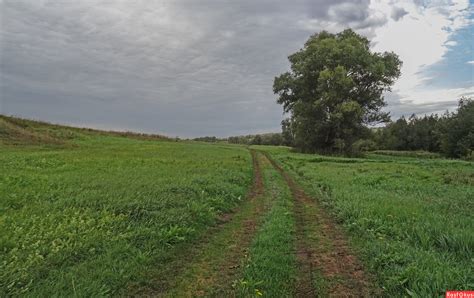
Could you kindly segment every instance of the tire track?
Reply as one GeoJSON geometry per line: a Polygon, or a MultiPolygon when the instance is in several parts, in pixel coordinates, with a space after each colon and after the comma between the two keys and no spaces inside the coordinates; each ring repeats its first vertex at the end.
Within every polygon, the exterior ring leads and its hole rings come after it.
{"type": "Polygon", "coordinates": [[[325,213],[316,200],[307,195],[304,191],[282,167],[278,164],[265,152],[266,156],[277,171],[282,175],[291,191],[295,201],[295,213],[297,225],[297,241],[296,245],[299,268],[299,276],[295,296],[300,297],[314,297],[318,296],[343,297],[367,297],[376,294],[367,275],[364,271],[360,261],[353,253],[344,234],[329,216],[325,213]],[[324,281],[318,282],[318,275],[322,275],[324,281]]]}
{"type": "Polygon", "coordinates": [[[178,276],[175,282],[168,286],[168,290],[158,294],[159,296],[176,297],[224,296],[233,295],[232,283],[241,271],[240,265],[247,255],[252,240],[261,222],[262,215],[268,208],[265,198],[265,189],[262,172],[262,167],[265,162],[269,164],[265,156],[251,149],[254,175],[252,187],[243,206],[235,213],[223,216],[219,229],[193,259],[189,263],[183,273],[178,276]]]}

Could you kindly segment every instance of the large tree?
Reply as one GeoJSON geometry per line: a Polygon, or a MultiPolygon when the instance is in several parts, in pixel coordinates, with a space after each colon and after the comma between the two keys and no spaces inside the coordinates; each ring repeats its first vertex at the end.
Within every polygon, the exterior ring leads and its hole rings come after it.
{"type": "Polygon", "coordinates": [[[290,114],[291,120],[284,125],[291,123],[295,146],[305,152],[329,152],[338,151],[348,154],[352,153],[352,145],[364,131],[366,125],[388,121],[389,115],[380,110],[385,104],[383,96],[384,91],[388,91],[396,78],[400,75],[401,62],[395,53],[371,53],[369,40],[349,29],[337,34],[331,34],[325,31],[311,36],[302,49],[288,57],[291,64],[291,70],[275,78],[273,88],[274,92],[279,95],[278,103],[282,104],[285,112],[290,114]]]}

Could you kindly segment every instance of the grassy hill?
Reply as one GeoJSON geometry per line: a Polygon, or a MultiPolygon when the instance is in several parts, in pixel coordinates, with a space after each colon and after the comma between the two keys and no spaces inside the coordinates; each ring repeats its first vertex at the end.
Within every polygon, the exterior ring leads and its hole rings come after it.
{"type": "Polygon", "coordinates": [[[112,136],[132,138],[142,140],[168,140],[169,138],[165,136],[153,134],[146,134],[130,132],[105,131],[88,128],[80,128],[54,124],[8,116],[0,115],[0,143],[6,145],[34,145],[63,146],[72,145],[76,141],[87,138],[105,136],[112,136]]]}
{"type": "Polygon", "coordinates": [[[125,293],[134,285],[142,285],[150,280],[149,273],[153,271],[158,276],[176,260],[180,250],[201,238],[208,229],[240,202],[248,190],[252,175],[251,159],[247,149],[239,147],[214,146],[196,143],[172,142],[163,136],[101,131],[69,127],[2,116],[0,122],[0,264],[0,296],[25,295],[40,297],[56,295],[67,296],[92,296],[125,293]]]}

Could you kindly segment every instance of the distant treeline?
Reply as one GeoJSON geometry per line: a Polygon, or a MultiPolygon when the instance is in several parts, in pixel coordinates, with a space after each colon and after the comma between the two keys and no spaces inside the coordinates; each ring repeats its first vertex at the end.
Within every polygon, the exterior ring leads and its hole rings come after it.
{"type": "Polygon", "coordinates": [[[214,136],[209,136],[194,138],[193,141],[209,142],[213,143],[214,142],[226,142],[234,144],[253,145],[272,145],[276,146],[285,145],[291,146],[291,142],[285,141],[281,133],[264,133],[266,134],[261,134],[238,136],[233,136],[226,138],[218,138],[214,136]]]}
{"type": "MultiPolygon", "coordinates": [[[[353,144],[354,156],[366,151],[381,150],[414,151],[425,151],[439,153],[446,157],[467,159],[474,160],[474,101],[469,98],[461,98],[459,102],[457,111],[451,113],[447,112],[443,115],[433,114],[420,117],[413,115],[408,118],[402,117],[395,121],[390,121],[385,127],[373,128],[365,128],[361,135],[364,136],[353,144]]],[[[282,124],[283,133],[271,133],[230,137],[220,139],[214,136],[199,137],[193,140],[211,142],[226,141],[234,144],[257,145],[294,146],[294,134],[287,119],[282,124]]]]}
{"type": "Polygon", "coordinates": [[[474,159],[474,101],[471,99],[463,98],[459,102],[457,111],[441,115],[433,114],[428,116],[418,117],[413,115],[407,119],[403,117],[394,122],[389,123],[386,127],[373,131],[372,138],[373,142],[378,149],[401,150],[422,150],[440,153],[446,157],[474,159]]]}
{"type": "Polygon", "coordinates": [[[237,136],[229,137],[228,140],[229,143],[239,144],[256,145],[267,145],[282,146],[280,145],[288,146],[292,145],[291,141],[287,142],[283,137],[281,133],[268,133],[264,134],[251,135],[241,136],[237,136]]]}
{"type": "MultiPolygon", "coordinates": [[[[413,114],[408,118],[402,117],[395,121],[390,121],[385,127],[373,128],[372,129],[366,128],[361,134],[361,138],[353,144],[353,154],[356,155],[366,151],[381,150],[414,151],[427,151],[441,154],[446,157],[453,158],[461,158],[474,160],[474,101],[470,98],[463,98],[459,100],[457,111],[451,113],[447,112],[442,115],[434,114],[418,117],[413,114]]],[[[294,135],[291,130],[291,126],[284,122],[282,124],[283,134],[292,144],[291,137],[294,135]]]]}
{"type": "Polygon", "coordinates": [[[212,142],[210,143],[220,141],[223,139],[218,139],[217,137],[213,136],[206,136],[204,137],[198,137],[193,139],[194,141],[207,142],[212,142]]]}

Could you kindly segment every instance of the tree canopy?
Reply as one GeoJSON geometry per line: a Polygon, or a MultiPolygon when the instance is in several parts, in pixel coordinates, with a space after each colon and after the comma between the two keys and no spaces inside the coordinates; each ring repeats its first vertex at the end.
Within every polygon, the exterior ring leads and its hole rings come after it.
{"type": "Polygon", "coordinates": [[[352,152],[354,142],[360,138],[366,125],[389,120],[388,113],[382,112],[381,108],[385,105],[383,95],[400,75],[401,62],[395,53],[372,53],[368,39],[349,29],[334,35],[324,31],[310,37],[302,49],[288,57],[291,64],[291,71],[282,74],[274,79],[273,91],[279,96],[277,102],[283,105],[284,111],[290,114],[290,118],[283,123],[285,133],[291,132],[295,147],[305,152],[328,152],[339,151],[347,154],[352,152]]]}
{"type": "Polygon", "coordinates": [[[389,123],[384,127],[378,128],[374,130],[370,140],[375,144],[374,148],[379,149],[398,150],[407,151],[420,150],[440,153],[447,157],[454,158],[461,158],[474,160],[474,102],[472,98],[464,97],[458,101],[458,109],[452,113],[447,112],[442,115],[434,114],[421,116],[411,115],[408,119],[402,117],[394,122],[389,123]]]}

